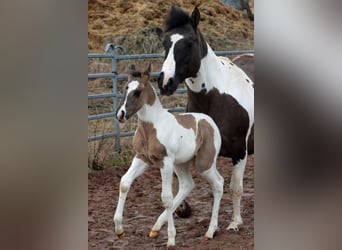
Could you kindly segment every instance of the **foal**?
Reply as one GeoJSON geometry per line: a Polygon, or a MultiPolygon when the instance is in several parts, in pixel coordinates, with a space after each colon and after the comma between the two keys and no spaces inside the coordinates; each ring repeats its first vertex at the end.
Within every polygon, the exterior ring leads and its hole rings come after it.
{"type": "Polygon", "coordinates": [[[195,185],[191,175],[190,167],[194,166],[210,183],[213,193],[214,199],[210,224],[205,236],[207,238],[212,238],[217,228],[219,207],[223,191],[223,179],[216,169],[216,161],[221,145],[221,138],[217,126],[209,116],[197,113],[172,114],[163,108],[149,80],[151,73],[151,65],[143,73],[136,71],[132,64],[129,75],[124,96],[116,113],[117,119],[122,123],[137,113],[138,117],[138,126],[133,139],[133,146],[136,153],[129,169],[121,179],[119,199],[114,217],[115,231],[119,238],[124,237],[122,223],[124,204],[132,182],[150,166],[155,166],[160,168],[162,180],[162,191],[161,196],[165,211],[161,214],[150,232],[150,238],[157,237],[161,228],[167,220],[168,226],[168,239],[167,246],[174,246],[176,231],[173,220],[173,213],[179,205],[191,191],[195,185]],[[174,171],[179,178],[179,190],[174,200],[172,192],[172,177],[174,171]]]}

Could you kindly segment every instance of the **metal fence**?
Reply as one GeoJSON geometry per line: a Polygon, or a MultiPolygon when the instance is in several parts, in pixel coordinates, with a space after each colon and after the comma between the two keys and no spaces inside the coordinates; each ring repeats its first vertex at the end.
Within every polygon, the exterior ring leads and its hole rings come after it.
{"type": "MultiPolygon", "coordinates": [[[[88,95],[88,100],[94,99],[105,98],[113,98],[113,111],[115,111],[118,105],[118,100],[124,96],[120,93],[118,93],[118,79],[127,79],[128,75],[117,72],[117,64],[119,60],[140,59],[146,59],[163,58],[165,54],[139,54],[127,55],[125,49],[121,46],[116,45],[112,44],[107,44],[105,48],[105,53],[94,53],[88,54],[88,59],[97,58],[107,58],[111,59],[111,65],[112,71],[105,73],[92,73],[88,74],[88,79],[105,78],[112,78],[112,93],[108,93],[96,94],[88,95]],[[116,51],[120,51],[119,55],[116,51]]],[[[134,134],[134,131],[124,132],[120,132],[119,124],[115,117],[115,112],[106,113],[93,115],[88,115],[88,121],[92,120],[108,118],[113,117],[114,131],[105,134],[92,136],[88,137],[88,142],[102,139],[110,137],[115,137],[115,150],[119,152],[121,148],[120,143],[120,137],[131,136],[134,134]]],[[[247,53],[254,53],[254,50],[240,50],[238,51],[214,51],[218,55],[235,55],[247,53]]],[[[185,110],[185,107],[170,109],[171,112],[180,112],[185,110]]],[[[176,93],[186,93],[186,89],[177,89],[176,93]]],[[[160,72],[153,72],[151,77],[157,77],[160,72]]],[[[159,91],[156,92],[159,94],[159,91]]]]}

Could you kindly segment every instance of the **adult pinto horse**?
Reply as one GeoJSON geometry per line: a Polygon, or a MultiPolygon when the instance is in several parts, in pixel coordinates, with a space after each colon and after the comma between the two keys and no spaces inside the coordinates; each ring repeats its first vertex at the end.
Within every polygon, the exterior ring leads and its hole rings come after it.
{"type": "Polygon", "coordinates": [[[193,11],[191,17],[179,8],[173,6],[166,19],[164,33],[165,60],[158,80],[158,85],[162,95],[170,95],[174,93],[180,83],[184,81],[187,87],[188,100],[187,107],[187,112],[198,112],[207,114],[213,118],[220,130],[222,141],[220,156],[232,157],[233,168],[230,186],[233,202],[233,213],[232,220],[227,229],[231,232],[238,232],[238,226],[242,224],[240,209],[241,198],[243,191],[243,177],[248,154],[254,154],[252,130],[254,126],[254,93],[253,82],[243,71],[227,58],[216,56],[214,52],[204,39],[198,27],[200,15],[197,5],[193,11]]]}

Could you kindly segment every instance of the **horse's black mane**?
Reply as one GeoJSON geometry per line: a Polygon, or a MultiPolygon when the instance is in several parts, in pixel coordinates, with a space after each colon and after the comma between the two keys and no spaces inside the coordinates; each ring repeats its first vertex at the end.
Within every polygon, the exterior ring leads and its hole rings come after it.
{"type": "Polygon", "coordinates": [[[189,15],[179,8],[174,6],[173,6],[166,20],[165,25],[165,32],[166,32],[174,28],[191,23],[191,19],[190,19],[189,15]]]}

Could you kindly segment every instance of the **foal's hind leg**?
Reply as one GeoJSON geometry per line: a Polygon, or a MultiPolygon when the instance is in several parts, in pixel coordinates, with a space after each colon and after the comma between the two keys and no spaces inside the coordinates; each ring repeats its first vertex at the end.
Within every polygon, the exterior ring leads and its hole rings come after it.
{"type": "MultiPolygon", "coordinates": [[[[191,216],[192,210],[188,203],[184,200],[183,200],[180,205],[179,205],[175,211],[175,213],[179,216],[177,217],[183,218],[187,218],[191,216]]],[[[179,188],[179,183],[178,178],[175,173],[173,176],[173,183],[172,181],[173,186],[172,187],[174,196],[176,196],[178,192],[179,188]]]]}
{"type": "Polygon", "coordinates": [[[219,174],[216,168],[216,159],[215,159],[213,164],[212,164],[211,168],[201,173],[201,175],[205,177],[207,179],[211,186],[213,193],[214,199],[211,218],[208,230],[205,235],[205,239],[209,239],[213,238],[214,234],[217,229],[218,225],[218,215],[219,211],[220,203],[223,193],[223,187],[224,181],[223,177],[219,174]]]}
{"type": "Polygon", "coordinates": [[[134,157],[134,158],[129,169],[121,179],[120,184],[120,191],[118,203],[115,213],[114,218],[115,228],[115,232],[118,236],[119,238],[123,238],[124,236],[124,232],[122,226],[123,212],[124,206],[128,192],[133,181],[139,176],[148,168],[148,164],[136,157],[134,157]]]}
{"type": "MultiPolygon", "coordinates": [[[[179,185],[178,193],[177,194],[173,201],[172,211],[173,213],[195,186],[191,173],[190,168],[188,165],[182,164],[184,165],[175,165],[174,169],[178,177],[179,185]]],[[[152,239],[158,236],[161,228],[165,223],[167,220],[167,214],[166,209],[158,218],[151,231],[149,235],[152,239]]]]}

